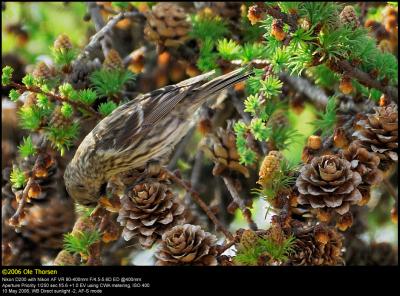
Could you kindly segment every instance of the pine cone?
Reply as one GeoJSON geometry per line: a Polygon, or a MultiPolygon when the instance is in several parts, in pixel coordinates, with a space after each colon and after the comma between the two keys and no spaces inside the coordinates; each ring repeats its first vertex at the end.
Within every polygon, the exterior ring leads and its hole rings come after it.
{"type": "Polygon", "coordinates": [[[40,250],[38,245],[16,232],[14,227],[11,227],[8,223],[9,218],[14,214],[15,210],[12,206],[13,203],[11,199],[3,199],[2,202],[2,265],[24,265],[37,266],[41,264],[40,259],[41,255],[40,250]]]}
{"type": "Polygon", "coordinates": [[[36,65],[35,69],[32,74],[33,74],[34,77],[38,79],[48,80],[54,77],[55,75],[55,69],[51,67],[47,66],[45,62],[40,62],[36,65]]]}
{"type": "Polygon", "coordinates": [[[61,128],[67,126],[72,122],[71,118],[67,118],[62,114],[61,110],[61,106],[56,106],[52,113],[50,118],[49,125],[56,128],[61,128]]]}
{"type": "Polygon", "coordinates": [[[375,114],[367,114],[367,119],[362,119],[357,122],[357,128],[353,135],[358,141],[356,142],[369,151],[376,153],[380,158],[379,169],[386,170],[391,163],[398,161],[398,115],[398,109],[396,104],[392,103],[391,105],[380,107],[375,107],[375,114]]]}
{"type": "Polygon", "coordinates": [[[339,16],[340,18],[341,25],[352,24],[354,28],[358,28],[360,25],[360,23],[356,14],[354,7],[350,5],[346,6],[345,6],[339,16]]]}
{"type": "Polygon", "coordinates": [[[147,14],[147,22],[144,31],[147,39],[157,43],[166,47],[176,47],[184,43],[188,38],[188,33],[190,29],[190,23],[186,19],[187,16],[183,8],[173,3],[159,3],[152,7],[152,11],[147,14]]]}
{"type": "Polygon", "coordinates": [[[238,247],[240,251],[240,249],[246,250],[254,248],[258,243],[259,237],[255,231],[248,229],[246,231],[245,229],[240,239],[240,243],[238,247]]]}
{"type": "Polygon", "coordinates": [[[150,248],[163,234],[167,230],[173,226],[184,222],[183,214],[185,209],[182,204],[177,201],[174,193],[169,190],[167,185],[156,181],[148,180],[128,188],[121,200],[121,207],[117,221],[124,227],[122,234],[125,240],[129,240],[138,235],[141,245],[145,248],[150,248]]]}
{"type": "Polygon", "coordinates": [[[318,239],[318,235],[322,234],[314,231],[315,228],[298,235],[296,235],[296,240],[293,247],[293,251],[290,255],[289,260],[289,265],[300,266],[307,265],[334,265],[343,265],[342,252],[342,236],[336,232],[334,228],[328,227],[327,226],[323,228],[324,232],[324,236],[327,235],[327,240],[322,242],[321,238],[318,239]]]}
{"type": "Polygon", "coordinates": [[[89,88],[91,84],[89,79],[90,75],[93,72],[100,69],[101,68],[101,64],[99,60],[95,58],[95,60],[88,61],[90,60],[84,60],[79,63],[74,63],[73,65],[73,69],[71,74],[69,74],[67,81],[68,82],[72,85],[74,89],[78,90],[85,89],[89,88]]]}
{"type": "Polygon", "coordinates": [[[59,50],[67,50],[72,49],[72,44],[70,39],[66,34],[62,34],[58,36],[56,40],[55,40],[53,45],[54,49],[59,50]]]}
{"type": "Polygon", "coordinates": [[[283,157],[281,153],[278,151],[270,151],[266,157],[264,159],[261,165],[259,172],[259,179],[257,183],[265,187],[273,181],[274,176],[279,169],[280,169],[280,165],[283,157]]]}
{"type": "Polygon", "coordinates": [[[160,266],[181,265],[212,266],[217,265],[217,260],[216,258],[217,252],[215,244],[217,240],[215,236],[207,232],[204,232],[200,227],[189,224],[175,226],[163,234],[162,238],[162,242],[155,255],[157,259],[156,265],[160,266]]]}
{"type": "Polygon", "coordinates": [[[355,204],[361,200],[362,196],[357,187],[362,181],[360,174],[351,170],[351,163],[337,155],[327,155],[313,158],[310,164],[306,164],[301,168],[299,177],[297,178],[296,185],[300,194],[298,198],[299,204],[310,204],[312,208],[328,208],[334,210],[341,215],[345,214],[348,211],[351,204],[355,204]]]}
{"type": "Polygon", "coordinates": [[[219,128],[217,132],[217,136],[211,134],[207,137],[206,142],[207,146],[202,147],[210,156],[213,160],[215,164],[213,171],[213,175],[220,175],[229,170],[238,172],[244,175],[247,179],[250,175],[248,169],[239,163],[239,155],[236,148],[236,139],[234,131],[231,129],[231,125],[229,122],[227,129],[219,128]]]}
{"type": "Polygon", "coordinates": [[[116,50],[112,49],[107,53],[107,54],[103,63],[103,67],[106,69],[111,70],[116,70],[123,69],[123,62],[119,54],[116,50]]]}
{"type": "Polygon", "coordinates": [[[47,249],[57,249],[62,248],[63,242],[63,235],[71,230],[75,220],[74,206],[71,199],[61,199],[54,197],[51,198],[43,204],[36,204],[26,209],[26,213],[25,217],[21,223],[20,231],[22,235],[37,244],[41,247],[47,249]]]}
{"type": "Polygon", "coordinates": [[[371,185],[379,184],[382,180],[383,176],[382,172],[377,168],[380,162],[380,158],[375,154],[370,152],[366,149],[358,146],[357,144],[353,142],[350,145],[347,150],[343,151],[343,155],[351,164],[352,170],[358,172],[362,178],[362,182],[359,186],[361,193],[367,193],[369,190],[371,185]]]}

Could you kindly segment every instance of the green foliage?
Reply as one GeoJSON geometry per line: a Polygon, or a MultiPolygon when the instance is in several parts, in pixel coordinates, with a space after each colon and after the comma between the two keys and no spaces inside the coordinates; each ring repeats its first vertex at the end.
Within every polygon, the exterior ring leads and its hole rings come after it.
{"type": "Polygon", "coordinates": [[[79,90],[77,96],[79,100],[80,101],[85,104],[89,105],[93,104],[96,101],[97,97],[97,93],[93,90],[89,89],[85,89],[83,90],[79,90]]]}
{"type": "Polygon", "coordinates": [[[129,2],[111,2],[112,6],[117,7],[115,8],[126,9],[129,7],[129,2]]]}
{"type": "Polygon", "coordinates": [[[190,33],[190,36],[196,39],[202,40],[203,41],[207,39],[216,40],[220,39],[229,32],[227,25],[224,20],[219,17],[215,17],[206,15],[202,16],[203,15],[192,15],[191,17],[192,29],[190,33]]]}
{"type": "Polygon", "coordinates": [[[271,58],[271,63],[273,67],[274,72],[278,74],[284,70],[286,65],[292,57],[290,55],[289,51],[284,48],[277,48],[273,54],[271,58]]]}
{"type": "Polygon", "coordinates": [[[331,88],[339,83],[339,79],[337,74],[331,71],[327,66],[322,64],[307,70],[307,74],[309,74],[317,85],[327,88],[331,88]]]}
{"type": "Polygon", "coordinates": [[[246,89],[247,93],[254,95],[259,93],[260,89],[262,85],[261,83],[264,70],[262,69],[254,69],[254,75],[251,76],[247,79],[246,84],[246,89]]]}
{"type": "Polygon", "coordinates": [[[39,94],[36,95],[37,99],[37,106],[45,112],[46,110],[50,110],[53,107],[48,97],[44,94],[39,93],[39,94]]]}
{"type": "Polygon", "coordinates": [[[60,94],[64,97],[69,98],[73,94],[74,90],[71,84],[69,83],[62,83],[64,84],[60,85],[58,89],[60,94]]]}
{"type": "Polygon", "coordinates": [[[247,97],[244,103],[245,107],[244,111],[247,112],[251,113],[252,115],[256,115],[261,105],[261,103],[258,95],[251,95],[247,97]]]}
{"type": "Polygon", "coordinates": [[[254,188],[250,191],[256,196],[262,198],[268,201],[270,201],[276,197],[278,193],[290,189],[294,185],[297,178],[293,173],[294,171],[298,170],[298,164],[290,162],[284,158],[280,161],[280,168],[274,172],[273,176],[271,176],[271,181],[266,183],[263,187],[259,188],[254,188]]]}
{"type": "Polygon", "coordinates": [[[28,130],[35,131],[41,126],[42,118],[45,114],[42,109],[39,108],[35,106],[22,106],[18,112],[19,117],[20,119],[20,123],[19,123],[21,127],[28,130]]]}
{"type": "Polygon", "coordinates": [[[90,80],[96,92],[100,97],[103,96],[107,97],[108,96],[117,95],[121,91],[123,86],[127,83],[136,79],[136,75],[130,71],[124,69],[122,70],[118,69],[110,70],[106,69],[102,69],[93,72],[90,77],[90,80]]]}
{"type": "Polygon", "coordinates": [[[291,55],[286,65],[286,67],[290,70],[290,74],[292,75],[296,75],[300,76],[305,69],[311,65],[314,57],[313,56],[313,52],[310,46],[304,46],[291,51],[291,55]]]}
{"type": "Polygon", "coordinates": [[[277,127],[272,127],[270,135],[270,139],[274,145],[278,150],[283,150],[290,146],[298,141],[299,141],[301,135],[300,135],[298,131],[289,126],[281,126],[277,127]]]}
{"type": "Polygon", "coordinates": [[[252,150],[247,147],[247,144],[246,135],[249,129],[243,121],[239,121],[234,124],[234,130],[236,134],[236,145],[238,152],[240,156],[240,163],[246,165],[250,165],[254,163],[256,161],[257,157],[256,153],[252,150]]]}
{"type": "Polygon", "coordinates": [[[99,231],[97,230],[93,230],[95,231],[87,231],[79,232],[78,234],[72,235],[72,233],[65,234],[64,237],[64,250],[65,250],[73,254],[78,253],[84,256],[88,256],[89,254],[89,247],[100,240],[101,239],[101,235],[99,231]]]}
{"type": "Polygon", "coordinates": [[[12,77],[12,74],[14,70],[11,66],[6,66],[2,68],[2,85],[4,86],[8,85],[11,81],[12,77]]]}
{"type": "Polygon", "coordinates": [[[293,249],[294,242],[296,240],[294,236],[290,236],[290,237],[284,240],[282,244],[278,244],[271,239],[266,237],[260,237],[257,242],[256,246],[252,248],[247,248],[239,247],[238,251],[234,259],[235,264],[239,265],[254,266],[258,265],[259,258],[265,255],[269,257],[273,260],[279,262],[284,262],[287,258],[287,257],[293,249]]]}
{"type": "Polygon", "coordinates": [[[35,145],[34,145],[31,137],[29,136],[23,138],[23,142],[19,147],[18,145],[18,150],[21,157],[25,158],[35,154],[37,151],[35,145]]]}
{"type": "Polygon", "coordinates": [[[266,79],[261,81],[261,87],[260,89],[264,94],[266,98],[270,98],[279,94],[281,90],[283,83],[276,77],[271,75],[266,78],[266,79]]]}
{"type": "Polygon", "coordinates": [[[80,204],[76,203],[75,206],[75,212],[81,216],[87,218],[89,218],[94,210],[95,208],[96,207],[92,207],[84,206],[80,204]]]}
{"type": "Polygon", "coordinates": [[[268,138],[270,134],[270,130],[263,121],[262,119],[258,118],[253,118],[250,124],[250,129],[256,140],[262,141],[266,141],[268,138]]]}
{"type": "Polygon", "coordinates": [[[224,38],[225,39],[219,40],[218,39],[217,45],[217,49],[221,57],[226,60],[233,60],[238,58],[239,56],[240,51],[240,47],[235,41],[224,38]]]}
{"type": "Polygon", "coordinates": [[[10,100],[14,102],[15,102],[19,99],[20,95],[20,94],[17,90],[13,89],[11,89],[9,95],[10,100]]]}
{"type": "Polygon", "coordinates": [[[66,118],[70,118],[73,114],[73,108],[69,103],[65,102],[63,102],[61,109],[61,114],[66,118]]]}
{"type": "Polygon", "coordinates": [[[315,120],[312,124],[316,129],[316,131],[321,130],[323,136],[333,133],[333,129],[336,123],[336,116],[337,110],[336,105],[336,101],[334,97],[330,97],[326,106],[325,111],[326,112],[317,112],[319,119],[315,120]]]}
{"type": "Polygon", "coordinates": [[[298,10],[301,3],[302,2],[279,2],[278,5],[282,12],[286,13],[290,13],[292,11],[296,11],[298,10]]]}
{"type": "Polygon", "coordinates": [[[299,16],[307,18],[311,23],[311,24],[315,25],[319,24],[326,27],[327,29],[331,29],[338,25],[338,16],[341,10],[341,6],[334,2],[309,2],[305,1],[300,3],[299,7],[299,16]]]}
{"type": "Polygon", "coordinates": [[[218,55],[214,50],[214,42],[215,41],[210,38],[206,38],[203,42],[201,47],[200,48],[200,54],[197,63],[198,68],[203,72],[207,72],[215,69],[218,68],[217,59],[218,59],[218,55]]]}
{"type": "Polygon", "coordinates": [[[35,78],[34,77],[31,73],[26,74],[23,78],[22,81],[22,83],[27,87],[31,87],[35,85],[37,83],[35,78]]]}
{"type": "Polygon", "coordinates": [[[51,52],[55,63],[60,66],[67,65],[71,64],[71,63],[77,56],[77,51],[73,49],[69,49],[61,48],[57,49],[53,47],[51,47],[51,52]]]}
{"type": "Polygon", "coordinates": [[[64,155],[66,150],[72,146],[73,142],[78,136],[79,127],[78,123],[74,123],[69,126],[55,127],[50,126],[46,128],[46,132],[45,133],[46,137],[51,141],[52,146],[58,150],[62,156],[64,155]]]}
{"type": "Polygon", "coordinates": [[[247,63],[255,59],[259,59],[264,58],[266,57],[265,50],[264,46],[260,43],[246,43],[241,48],[240,53],[240,57],[243,61],[247,63]]]}
{"type": "Polygon", "coordinates": [[[13,169],[10,175],[10,181],[12,185],[13,188],[19,189],[24,187],[27,182],[24,171],[16,167],[13,167],[13,169]]]}
{"type": "Polygon", "coordinates": [[[112,101],[108,101],[108,102],[101,103],[98,108],[98,110],[103,116],[107,116],[112,113],[113,110],[117,108],[117,104],[116,103],[112,101]]]}

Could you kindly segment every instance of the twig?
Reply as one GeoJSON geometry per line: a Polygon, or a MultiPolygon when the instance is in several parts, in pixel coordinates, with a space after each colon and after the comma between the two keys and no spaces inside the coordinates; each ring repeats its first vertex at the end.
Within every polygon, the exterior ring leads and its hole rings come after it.
{"type": "Polygon", "coordinates": [[[323,107],[325,107],[327,103],[329,98],[328,97],[323,90],[311,84],[311,82],[304,78],[291,76],[286,73],[281,73],[279,78],[283,81],[288,83],[299,92],[305,95],[314,103],[318,106],[323,107]]]}
{"type": "Polygon", "coordinates": [[[71,100],[71,99],[50,93],[44,92],[38,87],[33,86],[31,87],[27,87],[21,84],[14,82],[10,82],[10,86],[11,86],[19,90],[26,91],[43,94],[45,95],[54,101],[54,100],[62,102],[66,102],[75,107],[76,108],[81,108],[97,118],[102,118],[100,114],[96,112],[93,108],[78,101],[71,100]]]}
{"type": "Polygon", "coordinates": [[[371,87],[379,90],[386,94],[397,102],[398,100],[398,89],[390,86],[385,86],[378,80],[372,78],[369,74],[358,69],[352,66],[348,61],[344,60],[338,60],[337,65],[341,71],[345,72],[346,74],[355,79],[362,84],[368,87],[371,87]]]}
{"type": "MultiPolygon", "coordinates": [[[[106,23],[104,21],[102,16],[100,12],[100,8],[97,4],[96,2],[89,2],[88,5],[89,13],[94,24],[97,32],[99,31],[104,27],[106,23]]],[[[108,50],[105,38],[101,38],[100,42],[103,52],[103,53],[106,57],[108,50]]]]}
{"type": "Polygon", "coordinates": [[[189,185],[183,180],[178,177],[173,173],[170,171],[166,169],[164,169],[165,173],[177,184],[182,187],[188,192],[189,192],[191,196],[195,201],[203,210],[214,224],[216,225],[217,229],[218,230],[222,232],[229,240],[234,240],[234,236],[224,227],[207,205],[201,198],[199,194],[190,187],[192,186],[189,185]]]}
{"type": "MultiPolygon", "coordinates": [[[[339,60],[334,64],[338,67],[332,67],[331,71],[332,70],[338,73],[342,74],[343,72],[350,77],[356,79],[360,83],[368,87],[371,87],[379,90],[387,94],[391,98],[393,98],[397,103],[398,97],[398,91],[395,87],[387,86],[383,85],[379,80],[374,79],[367,73],[361,70],[354,67],[346,60],[339,60]]],[[[297,29],[296,15],[290,15],[282,12],[277,8],[272,7],[268,5],[264,5],[262,8],[264,9],[266,13],[277,19],[279,19],[290,26],[292,32],[297,29]]]]}
{"type": "Polygon", "coordinates": [[[255,230],[259,229],[258,228],[256,224],[253,219],[252,219],[250,210],[247,208],[243,200],[239,195],[233,183],[232,179],[226,176],[222,176],[222,177],[227,188],[231,195],[234,202],[238,205],[242,212],[249,225],[250,229],[255,230]]]}
{"type": "Polygon", "coordinates": [[[9,221],[11,225],[18,225],[20,216],[25,206],[27,201],[28,195],[29,190],[34,181],[34,177],[32,175],[28,180],[18,204],[18,207],[16,211],[9,221]]]}
{"type": "Polygon", "coordinates": [[[91,52],[97,48],[99,43],[110,30],[121,20],[125,18],[130,18],[139,16],[143,15],[139,12],[135,11],[132,11],[128,12],[122,12],[117,15],[113,16],[103,27],[102,26],[96,34],[92,36],[90,42],[87,44],[82,53],[78,58],[77,61],[78,62],[88,56],[91,52]]]}
{"type": "Polygon", "coordinates": [[[236,243],[236,241],[234,240],[231,241],[222,246],[220,246],[220,248],[218,250],[218,255],[221,255],[222,254],[236,243]]]}
{"type": "MultiPolygon", "coordinates": [[[[251,120],[251,119],[250,115],[245,112],[244,111],[244,106],[243,102],[239,99],[234,91],[230,90],[229,91],[231,101],[236,110],[242,118],[247,125],[250,124],[251,120]]],[[[258,142],[262,151],[264,155],[267,155],[268,154],[268,150],[267,146],[265,142],[258,142]]]]}
{"type": "Polygon", "coordinates": [[[395,201],[396,203],[398,199],[398,194],[396,190],[389,180],[386,178],[383,179],[383,184],[388,193],[392,196],[395,201]]]}

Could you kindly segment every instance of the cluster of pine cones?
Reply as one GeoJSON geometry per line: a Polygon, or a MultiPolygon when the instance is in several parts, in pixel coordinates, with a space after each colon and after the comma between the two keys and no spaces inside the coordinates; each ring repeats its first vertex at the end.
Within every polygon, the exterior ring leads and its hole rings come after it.
{"type": "Polygon", "coordinates": [[[350,143],[340,149],[337,154],[315,155],[301,169],[295,185],[299,191],[298,202],[302,205],[307,205],[316,210],[321,221],[329,222],[334,213],[339,214],[338,227],[343,230],[351,226],[351,215],[349,211],[352,205],[364,205],[369,201],[371,186],[376,185],[382,182],[384,174],[389,174],[398,159],[398,112],[396,104],[392,103],[384,106],[375,107],[375,112],[356,121],[354,131],[352,135],[352,141],[345,140],[350,143]]]}

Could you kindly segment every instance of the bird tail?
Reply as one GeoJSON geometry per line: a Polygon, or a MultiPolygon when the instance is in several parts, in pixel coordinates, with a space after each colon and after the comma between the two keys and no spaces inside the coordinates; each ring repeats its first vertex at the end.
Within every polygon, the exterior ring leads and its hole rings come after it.
{"type": "MultiPolygon", "coordinates": [[[[200,102],[221,91],[224,89],[236,84],[247,79],[253,72],[246,68],[242,67],[242,68],[237,69],[221,76],[215,78],[207,82],[202,85],[196,90],[197,94],[194,96],[196,101],[200,102]]],[[[207,75],[208,73],[204,74],[207,75]]]]}

